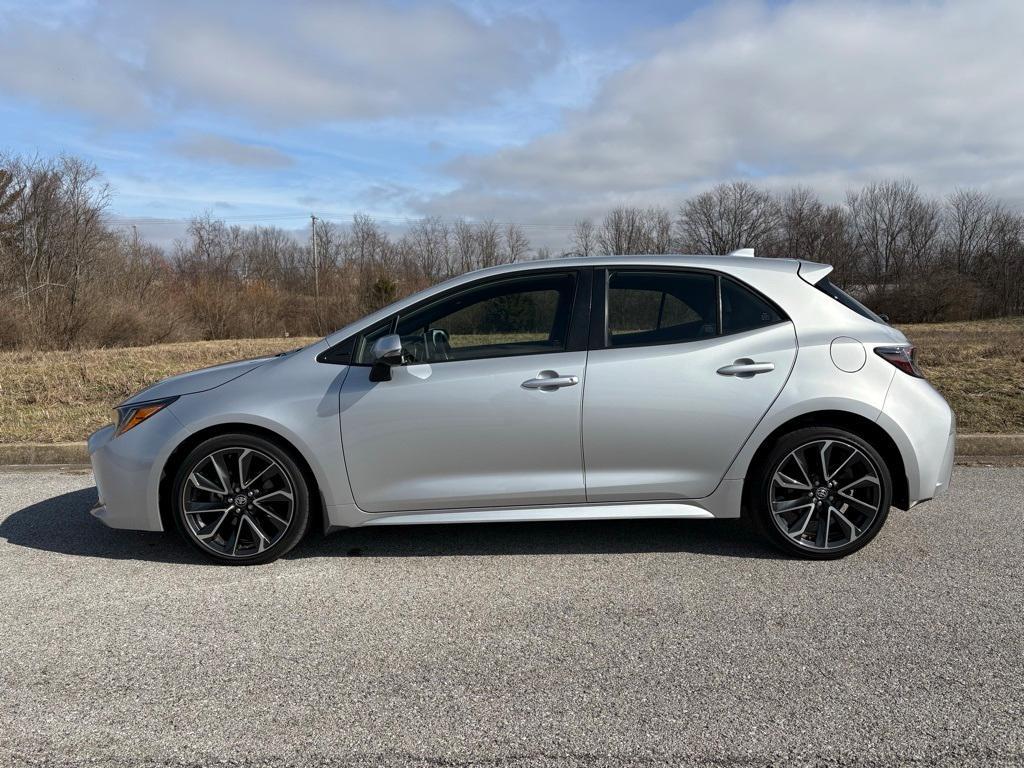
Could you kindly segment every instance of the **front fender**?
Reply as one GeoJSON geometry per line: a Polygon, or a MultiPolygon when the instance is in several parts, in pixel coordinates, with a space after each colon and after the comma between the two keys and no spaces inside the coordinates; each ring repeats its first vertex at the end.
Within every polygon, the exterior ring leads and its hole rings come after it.
{"type": "Polygon", "coordinates": [[[307,463],[319,487],[324,504],[329,508],[352,503],[340,436],[339,391],[348,371],[347,367],[300,359],[288,366],[262,368],[212,391],[196,396],[183,396],[170,407],[184,427],[164,457],[164,463],[174,448],[199,432],[213,428],[229,429],[233,426],[258,428],[273,433],[292,446],[307,463]]]}

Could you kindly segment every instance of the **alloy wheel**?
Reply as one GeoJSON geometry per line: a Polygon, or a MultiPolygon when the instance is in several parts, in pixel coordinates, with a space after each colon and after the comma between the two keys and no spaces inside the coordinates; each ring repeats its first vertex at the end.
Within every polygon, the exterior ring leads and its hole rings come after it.
{"type": "Polygon", "coordinates": [[[295,512],[294,488],[290,475],[279,462],[262,451],[246,447],[228,447],[214,451],[198,461],[193,467],[182,487],[181,508],[183,520],[190,534],[200,546],[219,556],[240,559],[261,554],[281,541],[291,526],[295,512]]]}
{"type": "Polygon", "coordinates": [[[781,533],[800,547],[818,551],[831,551],[846,547],[869,531],[881,512],[884,495],[878,468],[874,461],[857,446],[839,439],[821,439],[805,443],[787,454],[776,467],[772,476],[769,497],[772,520],[781,533]]]}

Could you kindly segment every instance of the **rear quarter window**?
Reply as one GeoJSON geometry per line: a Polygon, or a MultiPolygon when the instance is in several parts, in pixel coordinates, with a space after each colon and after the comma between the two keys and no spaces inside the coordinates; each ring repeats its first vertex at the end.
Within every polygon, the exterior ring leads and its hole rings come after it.
{"type": "Polygon", "coordinates": [[[816,283],[815,287],[833,298],[844,306],[865,318],[884,325],[888,325],[886,319],[877,314],[846,292],[833,283],[826,277],[816,283]]]}
{"type": "Polygon", "coordinates": [[[764,299],[731,279],[723,277],[721,285],[722,319],[722,333],[729,334],[752,330],[781,322],[783,318],[778,310],[764,299]]]}

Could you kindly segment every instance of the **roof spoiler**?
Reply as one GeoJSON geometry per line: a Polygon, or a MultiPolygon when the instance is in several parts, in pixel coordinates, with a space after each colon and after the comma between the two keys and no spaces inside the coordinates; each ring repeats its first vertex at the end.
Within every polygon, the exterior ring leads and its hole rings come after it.
{"type": "Polygon", "coordinates": [[[798,267],[798,274],[807,283],[814,285],[834,270],[831,265],[801,260],[800,259],[798,267]]]}
{"type": "Polygon", "coordinates": [[[755,257],[755,252],[754,248],[742,248],[733,251],[727,255],[737,257],[755,257]]]}

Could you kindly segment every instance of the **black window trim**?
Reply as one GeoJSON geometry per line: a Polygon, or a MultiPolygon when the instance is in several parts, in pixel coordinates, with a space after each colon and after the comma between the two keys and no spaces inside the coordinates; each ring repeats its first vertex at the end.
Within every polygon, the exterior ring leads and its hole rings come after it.
{"type": "Polygon", "coordinates": [[[595,269],[593,309],[591,319],[590,350],[611,349],[623,349],[687,344],[732,336],[791,321],[789,316],[773,301],[758,290],[734,275],[716,270],[681,266],[639,265],[605,265],[595,269]],[[608,294],[612,272],[644,272],[685,273],[709,275],[715,278],[717,325],[717,334],[694,339],[648,342],[614,345],[609,344],[608,321],[608,294]],[[769,305],[778,314],[778,321],[754,328],[726,333],[723,327],[722,278],[731,280],[769,305]]]}
{"type": "Polygon", "coordinates": [[[401,316],[410,314],[430,305],[446,300],[459,293],[477,290],[483,286],[543,275],[571,275],[575,279],[569,312],[569,326],[564,349],[552,350],[519,355],[496,354],[445,361],[436,361],[436,364],[452,363],[509,357],[526,357],[587,350],[591,309],[591,285],[594,267],[551,267],[519,270],[481,278],[432,295],[357,331],[318,355],[317,362],[356,367],[372,367],[372,363],[357,363],[352,359],[358,351],[362,338],[366,335],[388,325],[393,333],[401,316]],[[342,349],[351,343],[351,350],[347,352],[342,349]]]}
{"type": "Polygon", "coordinates": [[[885,317],[875,312],[847,291],[830,280],[830,275],[827,274],[815,283],[814,287],[824,293],[847,309],[862,317],[883,325],[889,325],[885,317]],[[830,288],[838,292],[838,296],[830,288]]]}

